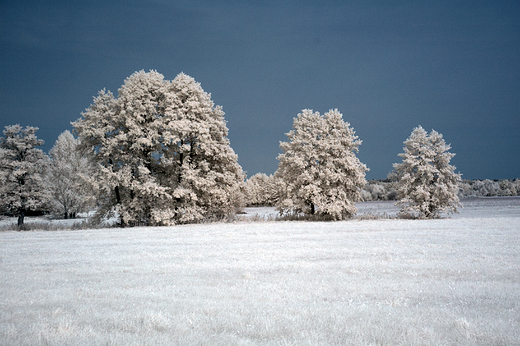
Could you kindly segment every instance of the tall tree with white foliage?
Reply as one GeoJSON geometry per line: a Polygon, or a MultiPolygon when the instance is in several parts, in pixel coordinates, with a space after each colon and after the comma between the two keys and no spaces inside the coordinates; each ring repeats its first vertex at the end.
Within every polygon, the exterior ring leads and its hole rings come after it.
{"type": "Polygon", "coordinates": [[[361,142],[348,122],[344,122],[341,114],[337,109],[329,111],[322,116],[317,112],[305,109],[294,120],[293,129],[287,134],[289,141],[279,143],[283,153],[278,156],[279,164],[277,174],[284,181],[284,188],[277,207],[281,215],[294,214],[317,215],[321,217],[336,220],[352,217],[357,212],[355,202],[360,199],[360,192],[366,182],[365,174],[368,169],[357,157],[356,153],[361,142]]]}
{"type": "Polygon", "coordinates": [[[0,137],[0,180],[2,183],[0,186],[0,209],[4,211],[18,216],[18,226],[23,226],[25,214],[29,211],[37,211],[45,205],[49,200],[44,177],[48,164],[48,156],[38,147],[44,144],[43,140],[37,138],[35,133],[39,128],[28,126],[24,128],[19,125],[14,125],[10,126],[6,126],[3,131],[4,137],[0,137]]]}
{"type": "Polygon", "coordinates": [[[90,161],[77,150],[79,141],[75,139],[70,131],[65,130],[58,138],[53,147],[49,152],[51,163],[48,171],[49,191],[52,196],[52,202],[53,210],[61,215],[65,218],[73,217],[80,212],[85,212],[95,204],[95,190],[89,182],[89,178],[93,172],[90,161]]]}
{"type": "Polygon", "coordinates": [[[448,213],[455,213],[460,205],[458,196],[459,184],[461,180],[461,174],[455,173],[455,167],[449,164],[455,154],[449,152],[451,146],[445,142],[441,134],[433,130],[429,134],[420,126],[413,130],[410,136],[404,143],[404,153],[398,154],[404,161],[394,164],[394,170],[391,174],[397,179],[398,202],[395,204],[401,207],[401,212],[414,217],[423,218],[434,218],[439,216],[441,212],[448,213]]]}
{"type": "Polygon", "coordinates": [[[181,73],[173,81],[169,81],[156,71],[138,71],[128,78],[119,90],[119,97],[115,98],[110,92],[101,91],[92,104],[73,125],[79,137],[81,149],[90,153],[99,168],[95,179],[104,193],[99,215],[119,215],[121,225],[134,225],[138,224],[165,225],[200,221],[205,218],[222,217],[235,212],[243,184],[244,175],[227,137],[228,130],[221,107],[214,105],[210,97],[193,78],[181,73]]]}
{"type": "Polygon", "coordinates": [[[165,138],[169,143],[164,153],[167,166],[171,171],[163,177],[175,177],[174,181],[170,179],[167,183],[171,186],[176,205],[174,218],[182,222],[189,222],[209,217],[221,217],[235,213],[237,209],[241,207],[243,202],[243,184],[245,177],[236,155],[230,145],[227,128],[222,107],[215,106],[211,98],[193,78],[185,74],[181,73],[171,82],[170,91],[172,98],[169,111],[172,115],[167,125],[168,132],[170,136],[165,138]]]}

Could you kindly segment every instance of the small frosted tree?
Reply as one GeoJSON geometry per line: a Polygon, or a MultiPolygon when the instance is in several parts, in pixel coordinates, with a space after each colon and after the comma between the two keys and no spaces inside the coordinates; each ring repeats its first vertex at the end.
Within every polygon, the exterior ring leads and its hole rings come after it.
{"type": "Polygon", "coordinates": [[[95,190],[89,182],[89,178],[93,172],[89,160],[78,151],[78,140],[74,138],[70,131],[66,130],[60,135],[49,153],[51,161],[48,172],[49,191],[52,196],[52,200],[53,210],[62,215],[64,218],[75,217],[77,213],[86,211],[95,204],[95,190]]]}
{"type": "Polygon", "coordinates": [[[115,98],[111,92],[101,91],[92,104],[73,125],[80,140],[81,150],[89,153],[98,168],[94,179],[103,193],[99,201],[100,207],[98,216],[118,215],[121,225],[135,225],[139,224],[162,225],[193,222],[212,217],[222,217],[234,213],[242,192],[244,175],[227,137],[227,129],[221,107],[214,105],[210,97],[193,78],[181,73],[172,81],[165,80],[163,76],[155,71],[138,71],[126,79],[119,91],[119,97],[115,98]]]}
{"type": "Polygon", "coordinates": [[[448,213],[455,213],[460,205],[458,194],[461,175],[455,172],[455,167],[449,164],[455,154],[448,152],[451,146],[445,142],[441,134],[433,130],[429,134],[420,126],[413,130],[410,136],[404,143],[404,153],[398,154],[404,161],[394,164],[394,170],[391,174],[397,179],[396,187],[399,201],[395,204],[401,207],[401,213],[420,218],[434,218],[439,216],[441,212],[448,213]]]}
{"type": "Polygon", "coordinates": [[[365,174],[368,170],[366,166],[360,162],[355,153],[361,143],[349,123],[343,121],[341,113],[337,110],[331,110],[322,116],[317,112],[305,109],[294,120],[293,129],[287,134],[289,141],[279,143],[283,153],[278,156],[279,164],[277,174],[284,183],[283,189],[277,207],[281,214],[294,214],[317,215],[323,218],[337,220],[352,217],[356,212],[355,202],[360,199],[360,192],[366,182],[365,174]]]}
{"type": "Polygon", "coordinates": [[[279,186],[279,179],[273,175],[268,176],[263,173],[257,173],[249,178],[245,183],[245,192],[247,201],[247,205],[256,206],[273,206],[278,198],[279,186]]]}
{"type": "Polygon", "coordinates": [[[27,126],[25,129],[19,125],[14,125],[10,126],[6,126],[3,132],[4,137],[0,137],[0,181],[2,182],[0,186],[0,209],[7,212],[18,216],[18,226],[22,226],[24,222],[25,213],[29,211],[36,211],[43,207],[49,200],[44,178],[45,172],[48,166],[48,156],[38,147],[44,144],[43,140],[37,138],[35,133],[39,128],[27,126]]]}

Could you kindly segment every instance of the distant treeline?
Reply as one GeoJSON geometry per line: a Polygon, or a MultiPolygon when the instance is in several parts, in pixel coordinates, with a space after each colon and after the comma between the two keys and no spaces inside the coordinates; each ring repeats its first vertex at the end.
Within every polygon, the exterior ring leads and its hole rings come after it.
{"type": "MultiPolygon", "coordinates": [[[[494,180],[486,179],[484,180],[462,180],[459,184],[459,198],[476,197],[515,196],[520,196],[520,179],[514,179],[494,180]]],[[[392,181],[388,178],[383,180],[369,180],[361,193],[361,195],[364,201],[385,200],[397,200],[397,193],[395,187],[396,182],[392,181]]]]}
{"type": "MultiPolygon", "coordinates": [[[[520,179],[514,179],[494,180],[487,179],[483,180],[462,180],[459,184],[459,198],[478,197],[515,196],[520,196],[520,179]]],[[[258,173],[247,180],[245,185],[246,199],[246,206],[274,206],[278,199],[278,193],[281,183],[276,175],[268,176],[262,173],[258,173]]],[[[398,200],[396,181],[389,179],[383,179],[381,180],[368,180],[361,193],[361,197],[363,201],[373,201],[398,200]]]]}

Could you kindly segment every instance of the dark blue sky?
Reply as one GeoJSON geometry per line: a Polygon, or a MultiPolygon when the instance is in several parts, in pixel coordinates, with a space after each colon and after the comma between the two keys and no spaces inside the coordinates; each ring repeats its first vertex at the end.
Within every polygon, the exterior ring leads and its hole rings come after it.
{"type": "Polygon", "coordinates": [[[402,149],[404,141],[416,126],[442,133],[456,155],[452,162],[466,179],[520,178],[520,1],[238,1],[165,1],[10,1],[0,0],[0,127],[15,124],[39,126],[38,136],[46,141],[44,150],[48,151],[60,134],[88,107],[99,90],[105,87],[115,93],[127,77],[135,71],[155,69],[171,81],[180,71],[194,77],[225,111],[232,146],[249,176],[259,172],[270,174],[276,170],[279,141],[285,141],[293,119],[302,109],[309,108],[322,113],[337,107],[363,142],[358,156],[371,170],[367,175],[368,180],[385,178],[402,149]]]}

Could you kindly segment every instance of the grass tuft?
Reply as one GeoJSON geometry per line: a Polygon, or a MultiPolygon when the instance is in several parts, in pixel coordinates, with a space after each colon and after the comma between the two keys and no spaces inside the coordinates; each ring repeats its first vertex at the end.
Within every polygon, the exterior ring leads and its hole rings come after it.
{"type": "Polygon", "coordinates": [[[367,212],[362,214],[354,216],[354,219],[359,220],[381,220],[396,219],[396,216],[394,215],[389,214],[385,212],[381,213],[369,212],[367,212]]]}
{"type": "Polygon", "coordinates": [[[50,231],[73,230],[82,230],[98,228],[102,227],[103,225],[96,224],[89,220],[85,219],[69,224],[63,224],[51,221],[47,222],[31,222],[18,226],[16,222],[4,224],[0,225],[0,231],[50,231]]]}

